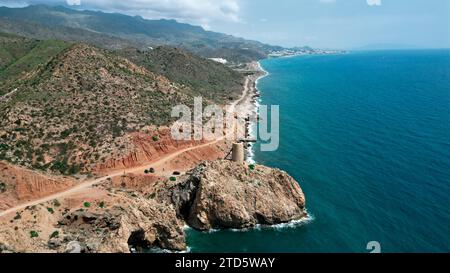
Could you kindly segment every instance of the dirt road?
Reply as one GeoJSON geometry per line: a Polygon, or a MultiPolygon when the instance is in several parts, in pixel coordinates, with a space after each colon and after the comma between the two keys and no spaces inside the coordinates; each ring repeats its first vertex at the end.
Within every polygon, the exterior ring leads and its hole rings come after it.
{"type": "MultiPolygon", "coordinates": [[[[156,160],[151,162],[146,163],[145,166],[140,166],[118,171],[103,177],[81,183],[75,186],[60,192],[38,199],[24,203],[6,210],[0,212],[0,217],[7,215],[26,208],[26,207],[38,205],[55,199],[60,199],[80,192],[105,181],[110,178],[121,176],[128,173],[143,173],[148,167],[150,165],[155,168],[156,168],[173,159],[179,156],[184,153],[216,144],[226,138],[224,136],[213,141],[195,146],[183,149],[167,155],[156,160]]],[[[242,96],[237,100],[230,105],[229,111],[234,111],[235,107],[245,99],[249,91],[250,80],[247,78],[244,86],[244,90],[242,96]]],[[[237,126],[233,123],[233,127],[237,126]]]]}

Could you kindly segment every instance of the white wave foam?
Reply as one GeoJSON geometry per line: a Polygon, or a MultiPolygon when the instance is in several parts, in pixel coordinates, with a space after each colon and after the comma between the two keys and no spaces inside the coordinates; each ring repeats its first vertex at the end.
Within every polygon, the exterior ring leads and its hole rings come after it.
{"type": "Polygon", "coordinates": [[[270,75],[270,73],[263,68],[260,62],[257,62],[258,66],[258,67],[264,74],[257,79],[256,82],[256,86],[258,83],[260,79],[261,81],[261,79],[270,75]]]}
{"type": "MultiPolygon", "coordinates": [[[[255,154],[254,148],[254,144],[250,144],[250,147],[247,148],[247,152],[248,154],[247,158],[247,162],[251,164],[255,164],[256,162],[254,158],[255,154]]],[[[251,124],[249,129],[249,133],[252,139],[257,139],[257,123],[253,123],[255,124],[251,124]]],[[[259,106],[260,105],[256,106],[259,107],[259,106]]]]}
{"type": "Polygon", "coordinates": [[[246,232],[254,230],[275,230],[280,230],[290,228],[294,228],[308,224],[315,220],[313,215],[307,214],[307,217],[303,218],[299,220],[295,220],[285,223],[283,223],[275,225],[256,225],[256,226],[252,228],[240,229],[231,229],[231,231],[236,232],[246,232]]]}
{"type": "MultiPolygon", "coordinates": [[[[255,83],[256,91],[257,94],[260,94],[260,90],[258,88],[258,83],[262,78],[266,77],[271,74],[263,68],[260,62],[257,62],[257,63],[259,70],[263,72],[263,75],[262,75],[256,79],[255,83]]],[[[247,148],[248,155],[247,158],[247,162],[251,164],[255,164],[256,162],[254,158],[255,154],[254,148],[254,144],[250,144],[250,147],[247,148]]],[[[258,124],[257,123],[250,125],[249,132],[252,139],[257,139],[258,136],[257,133],[258,124]]],[[[254,105],[256,114],[257,113],[259,113],[259,109],[261,104],[261,99],[259,98],[254,105]]]]}
{"type": "Polygon", "coordinates": [[[295,228],[301,226],[309,224],[314,221],[315,217],[311,214],[307,213],[307,217],[297,220],[293,220],[289,222],[273,225],[265,225],[259,224],[254,227],[241,229],[211,229],[207,231],[201,232],[203,233],[210,234],[219,232],[223,231],[242,232],[254,231],[267,230],[279,230],[291,228],[295,228]]]}
{"type": "Polygon", "coordinates": [[[171,254],[173,253],[178,254],[189,253],[191,252],[191,248],[190,247],[186,247],[188,248],[184,251],[173,251],[165,249],[157,248],[152,248],[148,250],[151,253],[162,253],[171,254]]]}

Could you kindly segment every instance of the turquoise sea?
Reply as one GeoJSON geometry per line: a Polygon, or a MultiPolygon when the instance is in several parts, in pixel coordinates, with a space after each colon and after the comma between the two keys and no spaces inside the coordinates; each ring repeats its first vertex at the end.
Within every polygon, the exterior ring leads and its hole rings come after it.
{"type": "Polygon", "coordinates": [[[271,74],[259,81],[258,86],[262,94],[261,105],[280,105],[280,148],[275,152],[259,152],[255,145],[255,160],[259,163],[285,170],[299,182],[307,198],[307,208],[313,218],[311,222],[291,227],[264,228],[244,232],[226,231],[204,233],[188,230],[188,242],[192,252],[368,252],[366,248],[369,241],[379,241],[382,252],[450,252],[450,50],[411,50],[398,51],[352,52],[344,55],[310,56],[264,60],[260,64],[271,74]]]}

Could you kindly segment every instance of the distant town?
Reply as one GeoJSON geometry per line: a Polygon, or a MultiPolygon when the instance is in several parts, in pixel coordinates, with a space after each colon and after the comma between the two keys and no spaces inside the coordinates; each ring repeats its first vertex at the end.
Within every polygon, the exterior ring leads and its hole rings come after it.
{"type": "MultiPolygon", "coordinates": [[[[305,55],[323,55],[340,54],[344,54],[348,51],[342,50],[319,49],[315,49],[308,47],[304,47],[300,48],[295,48],[273,51],[267,54],[267,58],[274,58],[289,57],[305,55]]],[[[227,65],[237,70],[241,71],[246,69],[246,65],[243,63],[234,64],[229,62],[226,58],[210,58],[208,59],[222,64],[227,65]]]]}
{"type": "Polygon", "coordinates": [[[317,55],[338,54],[343,54],[347,52],[343,50],[332,50],[318,49],[314,49],[309,47],[306,47],[302,48],[284,49],[280,51],[274,51],[268,54],[268,57],[271,58],[287,57],[303,55],[317,55]]]}

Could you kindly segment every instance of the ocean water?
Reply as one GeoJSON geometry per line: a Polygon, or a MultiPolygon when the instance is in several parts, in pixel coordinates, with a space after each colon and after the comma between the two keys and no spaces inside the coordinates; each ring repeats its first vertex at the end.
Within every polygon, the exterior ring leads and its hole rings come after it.
{"type": "Polygon", "coordinates": [[[275,152],[260,152],[256,144],[254,159],[259,163],[285,170],[299,182],[307,198],[307,208],[313,219],[300,223],[269,228],[260,228],[244,232],[232,231],[221,231],[203,233],[188,229],[188,243],[192,252],[366,252],[368,241],[380,242],[382,252],[450,252],[450,50],[424,50],[420,51],[395,51],[353,52],[345,55],[311,56],[265,60],[260,63],[271,74],[259,81],[258,86],[262,94],[261,105],[280,105],[280,148],[275,152]]]}

